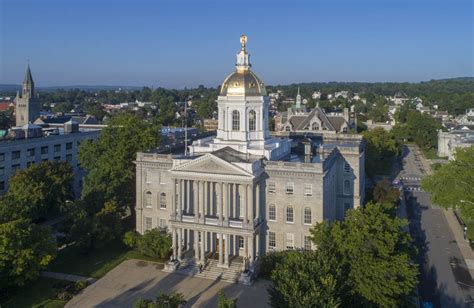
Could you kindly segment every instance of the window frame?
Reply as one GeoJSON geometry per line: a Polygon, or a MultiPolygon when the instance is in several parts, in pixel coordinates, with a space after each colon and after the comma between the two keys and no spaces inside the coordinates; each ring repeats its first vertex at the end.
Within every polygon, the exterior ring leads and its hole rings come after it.
{"type": "Polygon", "coordinates": [[[312,245],[311,236],[304,235],[303,238],[303,249],[306,250],[312,250],[312,245]],[[310,245],[308,247],[307,243],[308,244],[310,245]],[[308,242],[307,241],[308,239],[308,242]]]}
{"type": "Polygon", "coordinates": [[[270,181],[269,180],[268,188],[268,192],[271,193],[275,193],[276,191],[276,182],[270,181]]]}
{"type": "Polygon", "coordinates": [[[144,207],[147,208],[152,208],[152,195],[151,191],[146,191],[144,194],[144,207]]]}
{"type": "Polygon", "coordinates": [[[256,113],[253,109],[249,111],[248,115],[248,119],[249,131],[256,131],[256,113]]]}
{"type": "Polygon", "coordinates": [[[161,210],[167,209],[167,205],[166,194],[165,192],[161,192],[159,195],[159,209],[163,209],[161,210]]]}
{"type": "Polygon", "coordinates": [[[309,207],[305,207],[303,211],[303,224],[306,225],[312,225],[312,209],[309,207]],[[306,221],[308,221],[307,219],[309,216],[309,222],[306,221]],[[307,211],[307,210],[309,210],[309,215],[307,211]]]}
{"type": "Polygon", "coordinates": [[[293,195],[294,193],[294,182],[287,182],[285,188],[285,193],[288,195],[293,195]]]}
{"type": "Polygon", "coordinates": [[[294,210],[293,206],[290,205],[286,207],[286,220],[285,218],[286,223],[290,223],[293,224],[294,222],[294,210]],[[289,220],[289,219],[291,213],[291,220],[289,220]]]}
{"type": "Polygon", "coordinates": [[[232,127],[232,131],[240,131],[240,111],[235,109],[235,110],[232,111],[232,123],[231,121],[232,127]]]}
{"type": "Polygon", "coordinates": [[[277,221],[277,212],[276,205],[274,204],[270,204],[269,207],[269,211],[268,220],[273,222],[277,221]],[[273,208],[273,212],[272,210],[273,208]],[[272,217],[273,215],[273,219],[272,217]]]}
{"type": "Polygon", "coordinates": [[[286,233],[285,239],[286,238],[285,244],[286,250],[294,250],[295,246],[295,244],[294,233],[286,233]],[[292,246],[289,246],[289,243],[291,242],[292,246]],[[291,241],[290,240],[291,238],[291,241]]]}
{"type": "Polygon", "coordinates": [[[269,230],[268,243],[268,247],[271,249],[275,249],[276,247],[276,232],[270,231],[269,230]]]}
{"type": "Polygon", "coordinates": [[[304,196],[311,196],[313,195],[312,188],[312,183],[304,183],[304,196]]]}

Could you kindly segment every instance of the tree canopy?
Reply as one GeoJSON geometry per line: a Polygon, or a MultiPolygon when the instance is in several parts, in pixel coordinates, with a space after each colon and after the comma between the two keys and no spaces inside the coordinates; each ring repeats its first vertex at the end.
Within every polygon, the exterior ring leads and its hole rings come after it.
{"type": "Polygon", "coordinates": [[[159,127],[151,123],[143,121],[136,116],[131,114],[120,114],[111,119],[108,126],[102,130],[98,139],[94,141],[88,141],[81,143],[78,156],[79,161],[82,167],[88,172],[84,180],[84,184],[82,192],[82,198],[88,203],[96,204],[100,209],[106,201],[115,200],[118,204],[119,209],[125,210],[128,207],[134,213],[135,191],[135,167],[133,162],[136,158],[136,152],[157,147],[159,139],[159,127]]]}
{"type": "Polygon", "coordinates": [[[467,148],[457,148],[455,154],[455,159],[437,168],[432,175],[425,177],[422,181],[422,186],[424,190],[430,192],[432,201],[436,204],[444,208],[456,207],[460,209],[463,216],[470,219],[474,219],[474,145],[467,148]]]}
{"type": "Polygon", "coordinates": [[[0,290],[11,286],[24,285],[25,283],[38,277],[41,270],[45,269],[56,255],[56,243],[49,229],[32,223],[27,219],[17,219],[9,221],[0,221],[0,290]]]}
{"type": "Polygon", "coordinates": [[[71,166],[65,162],[41,162],[40,164],[32,165],[29,168],[17,171],[15,175],[11,177],[9,189],[7,193],[0,201],[0,214],[10,219],[27,218],[35,222],[41,219],[46,219],[62,211],[66,211],[66,201],[73,199],[73,174],[71,166]]]}
{"type": "Polygon", "coordinates": [[[394,135],[390,132],[386,131],[382,128],[375,128],[375,129],[364,131],[363,135],[366,141],[365,156],[365,169],[368,176],[370,177],[377,175],[387,174],[389,172],[391,160],[401,152],[401,144],[396,139],[394,135]]]}
{"type": "Polygon", "coordinates": [[[384,307],[400,306],[409,302],[418,282],[418,270],[413,261],[416,253],[411,244],[411,237],[404,229],[407,225],[407,221],[394,216],[393,205],[385,205],[370,203],[363,208],[348,211],[344,221],[324,222],[316,224],[311,231],[313,241],[319,249],[313,251],[297,252],[289,252],[279,261],[272,273],[273,287],[269,290],[272,305],[276,307],[333,307],[339,305],[343,307],[377,306],[384,307]]]}

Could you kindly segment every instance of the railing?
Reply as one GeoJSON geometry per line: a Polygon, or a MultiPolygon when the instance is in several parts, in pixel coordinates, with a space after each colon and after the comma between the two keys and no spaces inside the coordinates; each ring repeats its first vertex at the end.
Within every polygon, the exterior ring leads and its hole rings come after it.
{"type": "Polygon", "coordinates": [[[238,228],[242,228],[242,221],[230,220],[229,221],[229,227],[238,228]]]}
{"type": "Polygon", "coordinates": [[[194,222],[194,215],[182,215],[182,221],[185,222],[194,222]]]}
{"type": "Polygon", "coordinates": [[[212,218],[206,217],[205,220],[205,224],[212,225],[217,225],[218,223],[218,219],[216,218],[212,218]]]}

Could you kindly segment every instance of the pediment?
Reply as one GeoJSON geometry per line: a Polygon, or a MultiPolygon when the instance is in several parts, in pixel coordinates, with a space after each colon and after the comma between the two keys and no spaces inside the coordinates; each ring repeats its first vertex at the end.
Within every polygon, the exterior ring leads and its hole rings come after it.
{"type": "Polygon", "coordinates": [[[203,156],[190,161],[178,166],[174,167],[171,171],[180,172],[187,172],[209,174],[236,175],[241,176],[253,176],[245,170],[211,154],[207,154],[203,156]]]}

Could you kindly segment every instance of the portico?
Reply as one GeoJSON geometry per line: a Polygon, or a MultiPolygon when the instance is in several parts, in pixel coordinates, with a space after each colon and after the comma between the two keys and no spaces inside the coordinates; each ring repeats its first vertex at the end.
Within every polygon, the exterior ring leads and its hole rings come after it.
{"type": "Polygon", "coordinates": [[[171,171],[173,184],[172,205],[170,221],[170,227],[173,243],[173,259],[181,260],[185,252],[192,252],[196,263],[206,264],[206,257],[218,258],[218,267],[228,267],[231,257],[240,257],[244,260],[243,267],[252,266],[259,252],[260,223],[263,219],[260,217],[262,172],[260,164],[260,158],[245,156],[230,148],[226,148],[216,152],[204,155],[184,163],[177,164],[171,171]]]}

